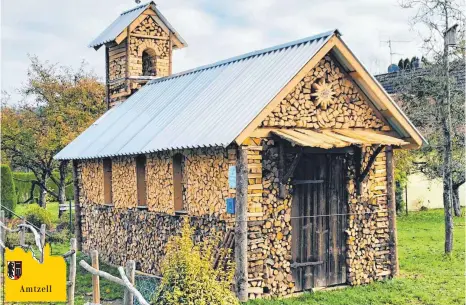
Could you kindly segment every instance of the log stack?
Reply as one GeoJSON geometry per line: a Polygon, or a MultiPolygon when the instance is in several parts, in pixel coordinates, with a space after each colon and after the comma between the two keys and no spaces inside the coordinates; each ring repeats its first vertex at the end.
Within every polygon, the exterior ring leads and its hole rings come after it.
{"type": "Polygon", "coordinates": [[[146,18],[142,20],[140,24],[132,31],[132,34],[139,35],[144,35],[154,37],[159,37],[168,38],[168,34],[157,24],[151,16],[147,16],[146,18]]]}
{"type": "MultiPolygon", "coordinates": [[[[263,164],[263,208],[266,220],[261,232],[266,236],[266,258],[264,261],[264,279],[263,284],[268,296],[282,296],[290,294],[294,292],[294,283],[292,278],[290,266],[291,262],[291,240],[292,236],[291,215],[292,186],[289,184],[285,185],[288,195],[284,198],[279,198],[279,161],[278,148],[276,144],[273,140],[264,139],[263,144],[264,157],[263,164]]],[[[287,157],[288,164],[291,162],[287,157]]]]}
{"type": "Polygon", "coordinates": [[[186,207],[189,215],[212,215],[216,217],[223,217],[226,212],[226,200],[229,196],[228,170],[229,166],[229,162],[226,149],[220,148],[206,148],[204,149],[198,149],[184,152],[183,177],[184,192],[183,195],[183,202],[187,203],[186,207]]]}
{"type": "MultiPolygon", "coordinates": [[[[163,214],[137,209],[119,209],[109,206],[100,206],[89,204],[84,204],[82,211],[83,252],[88,252],[92,250],[98,250],[100,255],[103,260],[115,265],[124,265],[127,260],[136,260],[136,269],[151,274],[160,274],[160,265],[165,255],[165,247],[170,237],[180,233],[184,218],[177,216],[163,214]]],[[[224,235],[227,230],[225,222],[213,217],[206,216],[188,218],[194,230],[194,240],[199,241],[207,237],[215,238],[224,235]]]]}
{"type": "Polygon", "coordinates": [[[118,79],[125,77],[127,61],[126,51],[127,45],[126,40],[118,45],[114,44],[114,45],[109,47],[108,54],[109,58],[108,77],[110,81],[118,79]]]}
{"type": "Polygon", "coordinates": [[[89,201],[93,203],[104,203],[104,189],[103,182],[104,184],[103,171],[103,164],[102,160],[98,159],[96,160],[92,160],[82,161],[80,166],[81,180],[82,195],[89,201]]]}
{"type": "MultiPolygon", "coordinates": [[[[356,285],[369,283],[375,280],[386,278],[390,273],[389,241],[388,228],[388,217],[386,197],[386,177],[385,154],[383,151],[377,157],[369,172],[368,176],[362,186],[361,194],[357,194],[355,165],[355,161],[350,159],[348,173],[350,178],[348,183],[349,205],[349,214],[355,214],[348,217],[347,242],[347,258],[348,272],[347,276],[349,284],[356,285]]],[[[368,160],[375,150],[371,147],[367,146],[363,148],[363,169],[367,166],[368,160]]]]}
{"type": "Polygon", "coordinates": [[[281,128],[294,127],[314,129],[331,128],[349,128],[356,127],[376,129],[387,129],[380,118],[376,116],[365,97],[361,94],[353,83],[339,68],[331,57],[327,55],[319,62],[317,66],[306,74],[306,75],[296,86],[280,103],[262,123],[261,127],[277,127],[281,128]]]}
{"type": "Polygon", "coordinates": [[[167,152],[157,153],[148,155],[146,163],[147,204],[150,211],[170,214],[174,214],[174,207],[172,203],[173,199],[173,178],[172,155],[167,152]]]}
{"type": "Polygon", "coordinates": [[[138,198],[137,195],[136,170],[136,162],[134,157],[117,157],[112,159],[112,199],[113,203],[116,208],[126,208],[137,207],[138,198]]]}

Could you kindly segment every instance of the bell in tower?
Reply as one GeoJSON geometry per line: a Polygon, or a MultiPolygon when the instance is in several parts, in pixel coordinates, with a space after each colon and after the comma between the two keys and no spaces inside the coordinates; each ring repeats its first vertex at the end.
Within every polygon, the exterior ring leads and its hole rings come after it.
{"type": "Polygon", "coordinates": [[[152,79],[172,75],[172,50],[180,49],[188,45],[159,11],[153,1],[136,7],[123,13],[96,38],[88,46],[98,49],[105,44],[107,101],[109,108],[125,100],[147,82],[152,79]]]}

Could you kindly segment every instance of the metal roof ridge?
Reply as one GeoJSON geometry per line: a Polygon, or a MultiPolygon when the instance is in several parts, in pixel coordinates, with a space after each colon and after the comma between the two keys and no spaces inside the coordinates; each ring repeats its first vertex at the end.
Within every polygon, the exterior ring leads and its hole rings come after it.
{"type": "Polygon", "coordinates": [[[235,56],[222,60],[209,64],[200,66],[195,68],[183,71],[164,77],[159,78],[151,81],[146,84],[150,85],[170,79],[189,74],[216,67],[232,63],[256,56],[261,55],[283,49],[296,46],[304,43],[311,42],[315,40],[330,36],[334,34],[341,35],[337,28],[333,30],[329,31],[318,34],[300,39],[274,46],[258,50],[235,56]]]}
{"type": "Polygon", "coordinates": [[[152,1],[145,3],[132,8],[122,12],[120,15],[121,16],[127,14],[131,12],[142,8],[143,7],[145,7],[151,4],[156,4],[152,1]]]}

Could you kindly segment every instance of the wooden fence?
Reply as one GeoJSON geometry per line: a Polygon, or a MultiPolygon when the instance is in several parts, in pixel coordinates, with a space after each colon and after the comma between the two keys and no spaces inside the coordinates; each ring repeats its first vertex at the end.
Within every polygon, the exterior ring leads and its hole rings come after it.
{"type": "MultiPolygon", "coordinates": [[[[99,270],[99,265],[98,252],[94,249],[91,253],[91,266],[83,260],[79,261],[79,265],[92,275],[92,285],[93,289],[92,302],[87,304],[100,304],[100,278],[113,282],[125,287],[124,298],[124,305],[132,305],[135,297],[141,305],[149,305],[149,302],[145,300],[141,293],[134,287],[136,267],[135,261],[131,260],[126,263],[126,268],[119,266],[118,269],[121,279],[103,271],[99,270]]],[[[14,229],[8,228],[5,224],[5,215],[3,209],[0,212],[0,250],[1,266],[3,271],[4,265],[4,253],[5,249],[6,233],[19,233],[20,246],[25,247],[30,247],[26,244],[25,237],[27,228],[33,233],[34,237],[35,243],[40,252],[39,260],[42,264],[44,257],[43,248],[44,248],[47,234],[45,224],[41,225],[39,233],[32,224],[28,224],[24,217],[21,223],[14,229]]],[[[76,282],[77,256],[77,240],[74,238],[70,238],[70,250],[62,255],[65,259],[69,259],[69,268],[67,286],[67,291],[68,305],[74,305],[74,301],[76,282]]],[[[0,276],[0,287],[3,287],[3,277],[0,276]]]]}

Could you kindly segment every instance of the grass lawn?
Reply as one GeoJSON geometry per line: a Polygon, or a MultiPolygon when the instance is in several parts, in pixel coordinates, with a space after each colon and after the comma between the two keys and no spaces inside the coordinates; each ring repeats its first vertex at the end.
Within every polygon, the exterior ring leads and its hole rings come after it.
{"type": "MultiPolygon", "coordinates": [[[[379,282],[364,286],[352,287],[341,290],[313,293],[306,293],[298,297],[282,299],[262,300],[252,300],[246,305],[295,305],[299,304],[332,305],[399,305],[403,304],[420,305],[441,305],[465,304],[465,223],[463,218],[455,218],[454,251],[450,257],[443,255],[444,239],[443,210],[431,210],[423,212],[411,212],[409,216],[398,217],[398,231],[400,274],[398,278],[384,282],[379,282]]],[[[91,275],[77,265],[76,304],[81,305],[90,300],[92,288],[91,281],[91,275]]],[[[112,300],[122,298],[124,289],[101,278],[101,300],[112,300]]],[[[51,251],[55,255],[65,253],[68,249],[68,245],[60,244],[54,244],[51,251]]],[[[101,269],[115,275],[119,275],[116,269],[101,263],[101,269]]],[[[51,202],[48,206],[55,218],[58,216],[58,206],[51,202]]],[[[89,262],[88,258],[79,253],[78,260],[84,259],[89,262]]],[[[17,211],[21,213],[21,207],[17,211]]]]}
{"type": "Polygon", "coordinates": [[[307,293],[295,298],[266,300],[253,300],[247,304],[278,305],[314,304],[325,305],[364,305],[411,304],[436,305],[465,304],[465,225],[464,218],[455,218],[454,245],[454,250],[451,256],[447,257],[443,254],[444,238],[443,210],[433,210],[424,212],[411,212],[409,216],[398,217],[398,231],[400,276],[393,280],[375,283],[368,285],[327,292],[307,293]]]}

